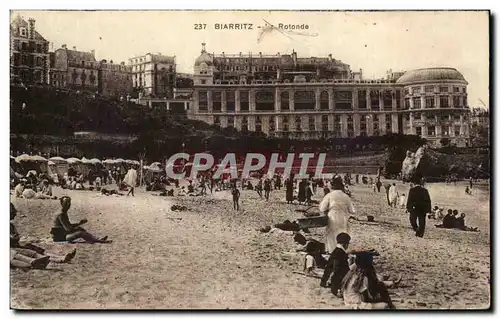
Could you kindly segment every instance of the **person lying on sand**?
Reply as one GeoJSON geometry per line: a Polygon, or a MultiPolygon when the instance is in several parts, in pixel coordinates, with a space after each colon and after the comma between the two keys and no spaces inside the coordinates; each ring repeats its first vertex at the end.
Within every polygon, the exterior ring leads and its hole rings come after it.
{"type": "Polygon", "coordinates": [[[107,196],[115,195],[116,196],[123,196],[125,195],[121,193],[116,190],[109,190],[104,188],[102,189],[101,190],[101,194],[107,196]]]}
{"type": "Polygon", "coordinates": [[[355,309],[394,309],[391,299],[386,286],[378,277],[373,266],[373,256],[368,253],[361,253],[356,256],[355,263],[343,279],[341,285],[342,296],[346,305],[355,309]]]}
{"type": "Polygon", "coordinates": [[[39,257],[35,257],[36,253],[31,251],[26,252],[10,248],[10,263],[11,267],[15,268],[34,269],[45,269],[50,262],[50,257],[48,256],[39,257]]]}
{"type": "Polygon", "coordinates": [[[79,223],[74,224],[70,223],[68,213],[69,209],[71,206],[71,198],[68,196],[64,196],[60,198],[61,210],[56,216],[54,220],[53,226],[51,230],[52,237],[55,242],[62,242],[67,241],[73,243],[77,239],[81,238],[89,243],[111,243],[107,236],[101,237],[103,238],[98,238],[88,232],[80,226],[88,221],[86,219],[82,219],[79,223]]]}
{"type": "Polygon", "coordinates": [[[160,196],[167,197],[167,196],[169,197],[174,196],[174,190],[172,189],[170,190],[165,190],[161,192],[158,194],[151,194],[154,196],[160,196]]]}
{"type": "Polygon", "coordinates": [[[14,250],[22,256],[25,256],[36,260],[44,258],[48,256],[50,261],[57,263],[61,263],[68,262],[74,258],[76,254],[76,249],[69,253],[64,256],[57,255],[48,253],[43,248],[30,244],[24,245],[20,245],[20,236],[13,222],[13,221],[17,215],[17,210],[11,202],[10,207],[10,248],[14,250]]]}
{"type": "Polygon", "coordinates": [[[57,197],[55,196],[51,196],[40,193],[35,192],[33,189],[29,188],[24,188],[24,184],[19,184],[18,186],[17,184],[15,191],[16,197],[28,199],[57,199],[57,197]],[[21,195],[19,195],[19,192],[21,192],[21,195]],[[21,191],[22,188],[22,193],[21,191]]]}
{"type": "MultiPolygon", "coordinates": [[[[300,247],[297,248],[297,251],[307,252],[310,251],[316,251],[316,250],[321,254],[325,254],[326,252],[325,248],[325,244],[321,242],[314,239],[311,239],[307,240],[302,234],[297,232],[294,236],[294,240],[300,247]]],[[[322,268],[326,267],[326,261],[323,265],[321,262],[318,262],[319,267],[322,268]]]]}
{"type": "Polygon", "coordinates": [[[336,296],[341,297],[340,290],[342,281],[345,276],[349,271],[348,254],[347,256],[346,250],[348,249],[349,243],[351,239],[347,233],[341,232],[343,233],[338,234],[336,238],[337,243],[336,247],[330,255],[320,284],[321,287],[327,287],[331,278],[331,292],[336,296]]]}

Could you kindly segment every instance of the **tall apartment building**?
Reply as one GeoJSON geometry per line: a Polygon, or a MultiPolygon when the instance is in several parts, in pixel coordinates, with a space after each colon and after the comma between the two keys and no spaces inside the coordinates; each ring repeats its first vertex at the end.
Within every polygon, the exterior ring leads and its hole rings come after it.
{"type": "Polygon", "coordinates": [[[451,144],[464,147],[469,144],[469,109],[467,105],[467,82],[461,73],[452,68],[429,68],[403,72],[393,72],[389,70],[385,79],[363,79],[362,71],[352,72],[349,65],[335,59],[330,55],[325,58],[310,57],[301,59],[296,53],[268,55],[260,53],[256,55],[231,54],[209,54],[203,42],[200,56],[195,60],[193,80],[193,104],[188,113],[189,117],[225,127],[232,126],[239,130],[260,131],[270,136],[303,139],[338,137],[375,136],[391,133],[416,134],[426,138],[431,146],[439,147],[443,138],[448,138],[451,144]]]}
{"type": "Polygon", "coordinates": [[[75,47],[71,50],[64,45],[53,53],[51,79],[51,85],[55,87],[89,91],[111,97],[121,97],[132,93],[132,81],[131,68],[123,62],[118,64],[105,60],[97,61],[95,57],[95,50],[89,52],[79,51],[75,47]]]}
{"type": "Polygon", "coordinates": [[[49,73],[50,64],[49,51],[49,41],[44,38],[41,34],[37,32],[35,25],[35,20],[30,18],[26,21],[19,15],[10,23],[10,77],[11,83],[38,84],[48,84],[50,76],[49,73]]]}
{"type": "Polygon", "coordinates": [[[142,96],[155,97],[163,97],[172,98],[174,94],[174,90],[176,78],[176,60],[175,56],[167,56],[160,54],[147,53],[146,55],[134,57],[129,59],[129,66],[131,67],[133,87],[138,92],[142,93],[142,96]]]}
{"type": "Polygon", "coordinates": [[[98,92],[99,78],[99,64],[96,60],[94,51],[86,52],[82,51],[78,51],[76,47],[69,50],[65,44],[62,47],[54,51],[54,56],[51,75],[51,85],[60,88],[64,88],[94,92],[98,92]]]}

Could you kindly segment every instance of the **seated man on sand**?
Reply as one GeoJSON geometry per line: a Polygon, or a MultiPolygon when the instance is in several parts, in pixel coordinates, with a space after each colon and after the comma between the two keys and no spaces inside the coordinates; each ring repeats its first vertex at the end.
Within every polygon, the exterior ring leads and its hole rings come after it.
{"type": "Polygon", "coordinates": [[[466,215],[463,213],[461,213],[460,217],[457,217],[455,221],[455,228],[466,231],[478,231],[478,228],[476,227],[470,227],[465,225],[465,219],[466,215]]]}
{"type": "Polygon", "coordinates": [[[64,196],[60,198],[61,207],[61,211],[57,213],[51,231],[52,237],[55,242],[62,242],[67,241],[71,243],[80,238],[84,240],[89,243],[111,243],[107,236],[100,238],[96,237],[85,230],[80,225],[84,224],[88,221],[86,219],[82,219],[79,223],[74,224],[70,223],[68,213],[69,209],[71,206],[71,198],[68,196],[64,196]]]}
{"type": "Polygon", "coordinates": [[[17,185],[15,186],[14,190],[14,194],[16,198],[22,197],[22,194],[25,188],[26,179],[21,179],[17,185]]]}
{"type": "Polygon", "coordinates": [[[45,180],[42,181],[41,194],[51,197],[53,196],[52,191],[52,187],[49,183],[49,181],[45,179],[45,180]]]}
{"type": "Polygon", "coordinates": [[[68,262],[74,258],[76,254],[76,249],[69,253],[64,256],[57,255],[48,253],[43,248],[30,244],[24,245],[20,245],[20,236],[13,222],[17,214],[17,210],[11,202],[10,207],[10,248],[14,250],[18,253],[17,257],[23,256],[35,259],[36,260],[42,259],[49,256],[49,261],[57,263],[61,263],[68,262]]]}
{"type": "Polygon", "coordinates": [[[454,226],[454,221],[455,219],[453,215],[453,211],[450,209],[448,209],[447,213],[448,214],[444,216],[443,220],[442,225],[436,225],[436,227],[447,228],[453,228],[454,226]]]}

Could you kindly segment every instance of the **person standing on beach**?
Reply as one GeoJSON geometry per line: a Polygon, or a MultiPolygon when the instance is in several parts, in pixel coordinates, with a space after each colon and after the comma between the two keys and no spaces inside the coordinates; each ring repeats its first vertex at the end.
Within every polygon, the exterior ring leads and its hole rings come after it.
{"type": "Polygon", "coordinates": [[[330,192],[324,197],[319,206],[319,211],[328,216],[328,220],[326,230],[326,249],[327,253],[331,253],[336,248],[337,242],[337,235],[343,232],[345,233],[349,233],[349,217],[353,214],[355,214],[355,209],[349,196],[344,193],[344,186],[341,177],[338,176],[333,179],[332,184],[332,191],[330,192]]]}
{"type": "Polygon", "coordinates": [[[264,181],[264,187],[263,185],[264,191],[264,195],[266,199],[267,202],[269,199],[270,194],[271,190],[271,180],[268,178],[267,177],[264,181]]]}
{"type": "Polygon", "coordinates": [[[236,184],[237,183],[233,183],[232,186],[231,194],[232,194],[233,205],[233,209],[235,210],[239,210],[239,205],[240,191],[237,189],[236,184]]]}
{"type": "Polygon", "coordinates": [[[131,167],[126,174],[123,180],[123,182],[129,186],[130,188],[127,194],[127,196],[131,195],[134,196],[134,189],[136,185],[137,181],[137,171],[132,167],[131,167]]]}
{"type": "Polygon", "coordinates": [[[397,205],[398,194],[397,190],[396,185],[394,182],[390,187],[388,191],[388,202],[390,207],[396,207],[397,205]]]}
{"type": "Polygon", "coordinates": [[[294,180],[294,176],[295,175],[291,174],[285,183],[286,193],[286,201],[289,205],[290,204],[293,202],[293,198],[294,180]]]}
{"type": "Polygon", "coordinates": [[[409,213],[410,217],[410,223],[413,229],[416,233],[416,237],[423,237],[425,230],[426,219],[426,215],[431,212],[432,207],[431,202],[430,196],[428,190],[423,187],[423,180],[420,176],[415,176],[413,182],[415,186],[409,190],[406,209],[409,213]]]}

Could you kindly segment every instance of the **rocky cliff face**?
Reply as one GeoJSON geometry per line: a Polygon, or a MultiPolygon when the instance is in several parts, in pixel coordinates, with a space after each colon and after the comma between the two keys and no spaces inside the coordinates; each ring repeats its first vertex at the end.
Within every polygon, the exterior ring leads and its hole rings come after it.
{"type": "Polygon", "coordinates": [[[454,174],[461,177],[478,176],[482,176],[481,171],[486,171],[478,161],[478,160],[466,155],[446,154],[437,152],[424,146],[419,148],[416,152],[407,151],[407,155],[402,164],[401,169],[401,176],[403,180],[410,181],[415,174],[419,175],[426,178],[442,178],[454,174]]]}
{"type": "Polygon", "coordinates": [[[415,174],[417,174],[423,177],[441,177],[449,174],[449,168],[446,160],[446,156],[437,153],[429,149],[425,146],[419,148],[415,153],[408,151],[407,155],[402,164],[401,173],[402,179],[409,182],[415,174]]]}

